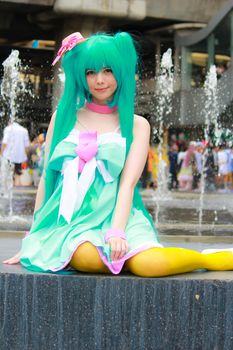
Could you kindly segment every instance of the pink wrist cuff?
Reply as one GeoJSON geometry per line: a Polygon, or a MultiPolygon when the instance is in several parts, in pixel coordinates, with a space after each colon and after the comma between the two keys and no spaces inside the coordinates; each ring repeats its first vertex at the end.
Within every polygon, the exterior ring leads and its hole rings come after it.
{"type": "Polygon", "coordinates": [[[106,231],[106,235],[104,237],[105,243],[108,243],[109,239],[113,237],[122,238],[122,239],[126,239],[126,236],[124,230],[111,228],[106,231]]]}

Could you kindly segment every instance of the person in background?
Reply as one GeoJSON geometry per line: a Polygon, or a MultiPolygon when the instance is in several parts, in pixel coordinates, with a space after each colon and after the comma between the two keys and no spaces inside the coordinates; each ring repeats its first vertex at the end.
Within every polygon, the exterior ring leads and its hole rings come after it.
{"type": "Polygon", "coordinates": [[[179,152],[182,151],[186,150],[188,146],[188,143],[184,132],[182,130],[178,135],[177,141],[176,142],[178,146],[179,152]]]}
{"type": "Polygon", "coordinates": [[[219,180],[220,190],[225,191],[227,190],[227,183],[228,165],[228,155],[226,151],[225,150],[225,146],[226,145],[222,144],[219,146],[218,157],[218,176],[219,180]]]}
{"type": "Polygon", "coordinates": [[[38,154],[39,157],[38,162],[38,167],[39,175],[41,176],[43,172],[44,164],[45,148],[45,136],[42,132],[39,136],[40,146],[38,154]]]}
{"type": "Polygon", "coordinates": [[[213,150],[213,146],[211,145],[207,145],[207,147],[205,151],[205,163],[204,167],[205,183],[205,191],[212,192],[216,190],[215,177],[216,179],[216,171],[215,160],[213,150]]]}
{"type": "Polygon", "coordinates": [[[40,177],[42,173],[43,161],[41,158],[43,158],[44,147],[44,143],[45,139],[43,133],[42,133],[35,137],[30,146],[29,153],[29,167],[31,171],[32,175],[33,185],[37,187],[39,183],[40,177]]]}
{"type": "Polygon", "coordinates": [[[219,187],[219,178],[218,174],[219,172],[218,159],[218,155],[219,147],[218,145],[214,145],[212,149],[214,159],[215,173],[215,184],[216,190],[219,189],[220,185],[219,187]]]}
{"type": "Polygon", "coordinates": [[[178,187],[177,173],[178,167],[178,147],[176,143],[173,143],[171,146],[169,153],[168,151],[169,163],[169,175],[170,179],[169,188],[170,190],[179,188],[178,187]]]}
{"type": "Polygon", "coordinates": [[[203,156],[204,146],[202,142],[197,142],[195,146],[194,156],[195,156],[196,165],[196,169],[194,169],[193,176],[193,188],[194,190],[198,190],[200,186],[200,180],[202,171],[203,163],[202,165],[203,160],[203,156]]]}
{"type": "Polygon", "coordinates": [[[16,121],[10,122],[8,126],[4,128],[3,134],[3,138],[1,148],[2,163],[1,164],[2,169],[1,173],[3,178],[2,179],[2,186],[5,187],[4,183],[8,182],[8,178],[4,178],[9,176],[6,170],[7,166],[11,168],[13,172],[13,180],[14,186],[20,186],[21,184],[20,180],[21,170],[21,164],[27,160],[27,153],[30,142],[28,133],[27,129],[22,126],[16,121]]]}
{"type": "Polygon", "coordinates": [[[221,78],[224,73],[226,69],[226,67],[224,63],[220,63],[216,65],[216,70],[218,80],[220,78],[221,78]]]}
{"type": "Polygon", "coordinates": [[[177,144],[178,147],[177,141],[177,137],[176,134],[171,134],[170,137],[170,141],[169,142],[170,148],[174,143],[177,144]]]}
{"type": "Polygon", "coordinates": [[[149,175],[148,177],[147,188],[152,188],[153,190],[156,186],[155,175],[154,177],[155,170],[157,163],[157,157],[155,148],[151,143],[148,151],[147,166],[147,170],[149,175]]]}
{"type": "MultiPolygon", "coordinates": [[[[183,146],[179,149],[177,161],[177,178],[179,174],[182,166],[182,164],[184,160],[186,154],[187,148],[186,149],[184,145],[181,145],[183,146]]],[[[179,180],[178,183],[179,184],[179,180]]],[[[178,186],[179,189],[179,185],[178,186]]]]}
{"type": "Polygon", "coordinates": [[[231,190],[233,190],[233,146],[231,146],[230,161],[231,176],[232,180],[231,185],[231,190]]]}
{"type": "Polygon", "coordinates": [[[193,175],[193,169],[195,165],[195,158],[194,153],[195,149],[195,145],[191,142],[189,145],[188,149],[185,154],[181,167],[179,174],[178,173],[179,189],[181,191],[189,191],[192,189],[193,175]]]}
{"type": "Polygon", "coordinates": [[[227,144],[225,148],[225,152],[227,156],[227,166],[226,183],[226,187],[228,191],[231,190],[232,184],[232,175],[231,158],[231,149],[228,144],[227,144]]]}

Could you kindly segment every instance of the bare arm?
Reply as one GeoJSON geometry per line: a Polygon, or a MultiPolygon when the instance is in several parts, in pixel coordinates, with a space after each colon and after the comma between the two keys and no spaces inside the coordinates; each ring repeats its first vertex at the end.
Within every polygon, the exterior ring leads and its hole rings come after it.
{"type": "MultiPolygon", "coordinates": [[[[51,119],[48,129],[46,137],[45,152],[45,163],[48,156],[51,142],[52,137],[54,128],[56,113],[54,113],[51,119]]],[[[36,198],[34,210],[34,212],[40,208],[43,202],[44,196],[44,179],[42,175],[41,177],[38,188],[36,198]]],[[[20,250],[16,255],[11,258],[4,261],[3,262],[3,263],[11,265],[16,264],[18,264],[20,260],[20,250]]]]}
{"type": "MultiPolygon", "coordinates": [[[[150,126],[146,119],[135,115],[133,138],[133,140],[121,177],[115,210],[112,223],[112,228],[115,228],[125,230],[131,209],[132,205],[133,196],[135,187],[141,175],[145,165],[148,154],[149,147],[150,131],[150,126]]],[[[127,244],[121,249],[123,241],[119,238],[113,238],[109,240],[112,251],[112,259],[116,260],[122,257],[125,253],[124,249],[128,248],[127,244]]]]}
{"type": "Polygon", "coordinates": [[[2,142],[1,149],[1,156],[2,156],[5,149],[7,145],[3,143],[2,142]]]}
{"type": "Polygon", "coordinates": [[[117,201],[112,224],[113,228],[125,229],[131,209],[133,196],[135,187],[141,175],[145,165],[148,153],[149,148],[150,126],[146,119],[140,117],[135,118],[134,137],[124,168],[121,177],[118,194],[117,201]]]}
{"type": "Polygon", "coordinates": [[[25,146],[25,152],[28,157],[29,149],[30,149],[28,145],[26,148],[25,146]]]}
{"type": "Polygon", "coordinates": [[[6,148],[9,141],[9,132],[8,128],[5,128],[3,132],[3,137],[1,147],[1,156],[3,156],[4,151],[6,148]]]}

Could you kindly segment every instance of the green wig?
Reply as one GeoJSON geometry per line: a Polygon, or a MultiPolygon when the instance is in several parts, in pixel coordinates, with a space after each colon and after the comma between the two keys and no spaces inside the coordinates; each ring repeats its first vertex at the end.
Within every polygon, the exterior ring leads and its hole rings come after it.
{"type": "MultiPolygon", "coordinates": [[[[68,135],[75,125],[77,116],[77,111],[84,106],[86,100],[90,101],[91,99],[86,80],[86,70],[89,69],[99,71],[105,67],[111,68],[117,83],[117,89],[114,95],[113,100],[108,102],[109,106],[118,106],[120,125],[122,136],[126,138],[126,154],[128,154],[133,138],[134,112],[134,103],[136,84],[135,78],[137,63],[137,55],[132,37],[128,33],[122,32],[114,35],[98,33],[93,35],[83,42],[77,45],[65,54],[62,63],[65,74],[65,82],[64,91],[58,106],[56,114],[53,136],[51,142],[50,149],[45,167],[45,193],[44,204],[51,197],[56,185],[56,172],[47,167],[50,158],[57,144],[68,135]]],[[[154,228],[154,225],[151,217],[145,208],[137,186],[136,185],[134,194],[133,203],[136,208],[142,210],[154,228]]]]}

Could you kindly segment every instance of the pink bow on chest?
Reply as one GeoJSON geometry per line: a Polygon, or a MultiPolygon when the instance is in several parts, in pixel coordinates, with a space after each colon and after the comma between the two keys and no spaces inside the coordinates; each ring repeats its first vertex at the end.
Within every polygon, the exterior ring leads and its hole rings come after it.
{"type": "Polygon", "coordinates": [[[85,165],[85,163],[92,159],[97,153],[98,152],[97,139],[97,133],[96,131],[90,132],[85,132],[85,131],[79,133],[79,143],[77,147],[74,149],[78,157],[79,155],[79,167],[78,172],[81,173],[85,165]]]}

